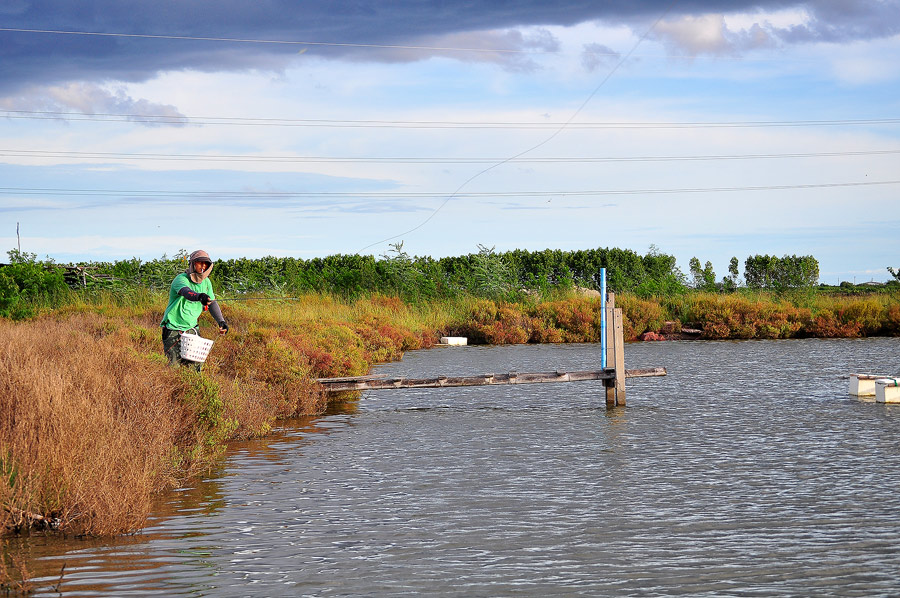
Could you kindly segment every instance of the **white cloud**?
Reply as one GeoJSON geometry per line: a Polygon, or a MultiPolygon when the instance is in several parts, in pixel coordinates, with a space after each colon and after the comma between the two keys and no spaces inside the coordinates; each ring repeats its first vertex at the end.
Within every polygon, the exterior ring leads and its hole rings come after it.
{"type": "Polygon", "coordinates": [[[662,39],[665,43],[691,55],[704,54],[726,54],[732,52],[734,48],[728,39],[726,23],[723,14],[706,14],[698,17],[687,15],[675,20],[662,20],[656,26],[653,32],[655,36],[662,39]]]}
{"type": "Polygon", "coordinates": [[[0,98],[0,109],[11,110],[56,112],[72,112],[86,114],[105,114],[128,115],[127,120],[152,125],[156,124],[153,119],[142,119],[137,116],[165,117],[166,124],[170,126],[180,124],[184,116],[171,104],[159,103],[129,96],[124,85],[112,89],[105,86],[86,82],[70,82],[62,85],[31,87],[12,96],[0,98]]]}

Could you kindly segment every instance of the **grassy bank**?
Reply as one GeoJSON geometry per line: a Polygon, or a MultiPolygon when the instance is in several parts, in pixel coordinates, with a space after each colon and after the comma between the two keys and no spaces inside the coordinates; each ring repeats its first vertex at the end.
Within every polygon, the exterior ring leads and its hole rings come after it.
{"type": "MultiPolygon", "coordinates": [[[[0,525],[8,532],[44,527],[101,535],[134,531],[144,524],[153,494],[175,487],[216,461],[228,440],[265,435],[278,418],[322,412],[327,404],[314,378],[365,373],[373,363],[399,359],[404,351],[431,346],[442,335],[461,335],[481,343],[592,342],[599,340],[600,300],[572,296],[512,303],[466,298],[410,305],[394,297],[377,295],[350,302],[317,293],[292,301],[237,301],[222,304],[232,332],[218,339],[201,376],[184,369],[170,369],[163,358],[158,324],[166,301],[162,293],[136,292],[73,298],[66,306],[40,310],[37,318],[16,322],[0,318],[0,502],[0,525]]],[[[625,312],[626,337],[633,340],[648,331],[676,332],[683,326],[702,329],[704,338],[782,338],[816,336],[900,335],[900,303],[895,296],[840,297],[811,294],[784,295],[691,293],[655,300],[620,295],[616,301],[625,312]]],[[[202,335],[214,338],[215,330],[210,318],[203,318],[202,335]]]]}
{"type": "MultiPolygon", "coordinates": [[[[224,307],[232,329],[228,336],[219,338],[202,374],[168,367],[161,351],[159,322],[165,302],[162,295],[83,302],[58,309],[30,321],[16,322],[0,319],[0,472],[4,478],[0,488],[0,523],[7,532],[34,527],[53,527],[77,533],[114,534],[141,528],[153,493],[174,487],[218,458],[227,440],[264,435],[278,418],[322,412],[326,403],[313,378],[366,372],[372,363],[398,359],[403,351],[432,345],[440,323],[457,316],[451,306],[410,307],[393,298],[374,297],[349,304],[316,294],[291,303],[267,301],[235,303],[224,307]]],[[[209,318],[202,319],[201,334],[212,338],[215,332],[209,318]]]]}

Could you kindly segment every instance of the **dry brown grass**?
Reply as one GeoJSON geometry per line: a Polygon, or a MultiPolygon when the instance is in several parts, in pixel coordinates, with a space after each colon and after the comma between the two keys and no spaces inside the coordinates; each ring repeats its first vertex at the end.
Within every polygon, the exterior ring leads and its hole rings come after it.
{"type": "MultiPolygon", "coordinates": [[[[133,531],[143,526],[154,494],[178,484],[215,462],[228,440],[267,434],[276,419],[324,412],[326,399],[314,378],[365,372],[373,361],[399,358],[403,350],[428,345],[434,333],[421,326],[415,332],[394,323],[399,319],[416,320],[399,300],[380,298],[351,305],[325,298],[312,297],[295,305],[226,306],[231,332],[217,341],[201,375],[185,368],[169,369],[161,351],[158,306],[76,305],[32,321],[14,323],[0,318],[0,531],[51,527],[82,534],[105,535],[133,531]]],[[[202,319],[204,337],[216,336],[209,318],[202,319]]]]}
{"type": "Polygon", "coordinates": [[[202,376],[185,369],[169,369],[159,351],[159,339],[139,321],[122,321],[97,314],[83,313],[16,324],[0,319],[0,527],[8,531],[36,527],[58,528],[77,533],[104,535],[137,530],[143,525],[154,493],[167,489],[212,463],[228,439],[264,434],[276,417],[321,409],[320,396],[307,375],[301,381],[286,376],[279,385],[271,384],[276,368],[266,367],[266,379],[250,376],[224,378],[235,371],[224,367],[237,343],[222,343],[222,353],[202,376]]]}
{"type": "Polygon", "coordinates": [[[95,534],[108,534],[140,528],[147,513],[152,493],[172,485],[178,473],[173,464],[172,449],[190,435],[190,415],[173,394],[178,385],[177,373],[138,355],[123,336],[126,330],[113,327],[101,316],[86,314],[61,321],[43,320],[19,324],[0,321],[0,455],[3,479],[0,488],[0,498],[4,507],[0,520],[6,529],[18,529],[35,523],[95,534]]]}

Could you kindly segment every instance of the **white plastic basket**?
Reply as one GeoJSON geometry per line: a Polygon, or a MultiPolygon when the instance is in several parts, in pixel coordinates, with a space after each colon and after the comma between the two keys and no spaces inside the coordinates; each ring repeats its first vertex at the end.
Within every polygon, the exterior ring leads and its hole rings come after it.
{"type": "Polygon", "coordinates": [[[206,359],[213,345],[214,341],[194,334],[187,333],[183,333],[180,338],[181,345],[180,354],[183,359],[196,362],[204,362],[206,359]]]}

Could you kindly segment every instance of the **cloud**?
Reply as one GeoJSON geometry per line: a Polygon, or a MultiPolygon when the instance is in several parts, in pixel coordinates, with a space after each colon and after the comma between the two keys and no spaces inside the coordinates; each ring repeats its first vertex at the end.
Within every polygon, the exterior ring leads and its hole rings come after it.
{"type": "Polygon", "coordinates": [[[844,42],[889,37],[900,33],[900,4],[894,0],[860,0],[849,2],[838,0],[818,0],[807,5],[810,17],[808,22],[789,27],[774,30],[778,36],[787,43],[810,42],[844,42]]]}
{"type": "MultiPolygon", "coordinates": [[[[391,3],[372,0],[321,0],[300,4],[287,0],[248,3],[244,0],[163,0],[151,3],[123,3],[116,0],[96,0],[74,3],[67,0],[20,0],[6,4],[3,26],[12,29],[130,34],[135,37],[119,37],[7,31],[0,32],[0,97],[32,86],[54,86],[74,81],[109,82],[144,82],[162,72],[193,70],[208,72],[254,70],[279,72],[297,58],[299,48],[310,48],[305,55],[379,61],[416,60],[439,54],[435,51],[365,48],[359,45],[413,45],[478,47],[482,44],[507,49],[552,49],[556,42],[541,26],[569,26],[592,21],[627,25],[641,32],[665,13],[661,34],[672,44],[697,52],[721,53],[769,42],[849,41],[887,37],[900,33],[900,7],[895,0],[751,0],[685,1],[603,2],[524,0],[511,5],[498,2],[471,3],[467,0],[399,0],[391,3]],[[793,9],[807,13],[810,19],[781,28],[766,22],[765,14],[793,9]],[[759,21],[737,32],[722,25],[721,14],[759,14],[759,21]],[[341,45],[298,46],[264,41],[324,42],[341,45]],[[244,39],[241,43],[213,39],[244,39]]],[[[533,68],[526,58],[456,51],[452,55],[459,60],[488,60],[513,68],[533,68]]]]}
{"type": "Polygon", "coordinates": [[[697,17],[691,16],[683,16],[676,20],[664,20],[657,24],[653,32],[654,36],[661,40],[677,53],[686,53],[692,56],[701,54],[714,55],[730,55],[741,51],[774,45],[772,33],[758,23],[754,23],[749,29],[734,31],[728,28],[724,15],[718,14],[710,14],[697,17]]]}
{"type": "Polygon", "coordinates": [[[604,45],[597,43],[592,43],[588,44],[584,44],[581,59],[581,63],[584,69],[589,72],[593,72],[602,67],[608,66],[615,63],[621,58],[621,54],[604,45]]]}
{"type": "Polygon", "coordinates": [[[772,3],[774,12],[755,11],[751,13],[736,13],[738,17],[730,20],[725,12],[712,12],[700,14],[678,14],[661,20],[654,28],[652,34],[676,52],[683,52],[693,56],[701,54],[718,55],[735,54],[754,49],[779,45],[815,43],[846,43],[864,40],[876,40],[900,34],[900,3],[893,0],[860,0],[853,2],[828,0],[816,2],[783,2],[781,8],[772,3]],[[727,25],[729,20],[740,21],[744,25],[740,28],[727,25]]]}
{"type": "Polygon", "coordinates": [[[30,3],[26,0],[5,0],[0,6],[0,15],[20,15],[28,9],[30,3]]]}
{"type": "Polygon", "coordinates": [[[460,32],[411,39],[400,47],[373,48],[369,47],[353,48],[343,57],[355,61],[404,62],[412,62],[434,57],[449,57],[470,62],[494,63],[513,71],[530,71],[537,68],[536,63],[524,51],[555,52],[560,49],[560,41],[550,32],[542,27],[525,31],[517,30],[460,32]]]}
{"type": "Polygon", "coordinates": [[[87,82],[69,82],[61,85],[41,87],[31,87],[14,96],[0,99],[0,108],[7,110],[36,110],[50,112],[75,112],[87,114],[128,114],[130,120],[152,126],[159,123],[159,117],[163,117],[167,125],[186,124],[185,116],[172,105],[156,103],[143,99],[132,98],[121,89],[109,90],[103,86],[87,82]],[[157,117],[148,121],[140,116],[157,117]]]}

